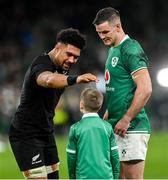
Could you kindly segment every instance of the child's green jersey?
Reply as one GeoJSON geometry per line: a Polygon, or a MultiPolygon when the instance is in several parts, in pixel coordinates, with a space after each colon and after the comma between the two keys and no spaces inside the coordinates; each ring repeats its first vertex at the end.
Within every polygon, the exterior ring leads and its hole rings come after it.
{"type": "Polygon", "coordinates": [[[97,113],[89,113],[84,115],[82,119],[71,127],[69,135],[69,142],[67,147],[67,151],[68,165],[70,179],[117,179],[119,175],[119,167],[120,165],[117,147],[114,135],[112,128],[110,124],[99,117],[97,113]]]}

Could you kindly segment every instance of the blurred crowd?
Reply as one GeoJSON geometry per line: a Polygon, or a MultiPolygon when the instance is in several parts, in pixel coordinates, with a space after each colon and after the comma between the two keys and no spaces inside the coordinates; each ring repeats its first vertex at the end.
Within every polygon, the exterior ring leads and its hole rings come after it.
{"type": "MultiPolygon", "coordinates": [[[[26,1],[18,0],[0,0],[0,105],[0,134],[7,134],[9,124],[19,102],[20,91],[22,84],[25,72],[28,66],[35,57],[50,50],[54,46],[57,32],[64,28],[72,27],[77,28],[83,33],[87,35],[87,48],[83,51],[78,63],[69,74],[78,74],[86,72],[91,72],[99,76],[101,80],[99,84],[82,85],[73,87],[68,87],[59,104],[56,110],[56,116],[54,119],[57,131],[64,132],[67,128],[81,117],[79,110],[79,95],[82,89],[87,86],[95,86],[104,93],[105,89],[104,85],[103,74],[107,48],[103,46],[96,33],[92,22],[98,10],[104,7],[112,6],[120,11],[124,28],[129,35],[139,41],[142,45],[149,57],[150,63],[150,70],[154,89],[152,98],[147,106],[147,110],[152,123],[153,129],[166,129],[168,125],[167,119],[168,115],[168,102],[167,89],[161,89],[157,84],[155,77],[159,68],[166,66],[166,60],[168,56],[168,17],[168,1],[164,0],[151,0],[147,1],[143,0],[139,1],[130,0],[126,1],[122,0],[110,0],[98,1],[94,0],[90,1],[63,1],[47,0],[26,1]]],[[[103,114],[105,108],[105,104],[99,114],[103,114]]]]}

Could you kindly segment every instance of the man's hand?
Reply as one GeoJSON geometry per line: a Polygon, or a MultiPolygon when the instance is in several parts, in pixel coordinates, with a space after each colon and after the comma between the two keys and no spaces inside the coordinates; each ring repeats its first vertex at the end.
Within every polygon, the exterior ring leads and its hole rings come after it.
{"type": "Polygon", "coordinates": [[[76,82],[78,84],[83,83],[94,82],[92,81],[97,82],[99,81],[96,76],[90,73],[85,73],[87,74],[79,75],[76,82]]]}
{"type": "Polygon", "coordinates": [[[117,123],[114,129],[114,132],[120,136],[123,137],[125,136],[126,132],[130,125],[131,118],[129,116],[125,115],[124,115],[122,119],[117,123]]]}

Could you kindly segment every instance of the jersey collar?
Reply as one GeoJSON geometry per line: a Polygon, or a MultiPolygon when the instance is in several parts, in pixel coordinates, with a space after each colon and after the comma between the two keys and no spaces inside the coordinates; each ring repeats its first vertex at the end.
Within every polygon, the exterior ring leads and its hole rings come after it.
{"type": "Polygon", "coordinates": [[[82,119],[88,117],[99,117],[98,113],[85,113],[82,117],[82,119]]]}
{"type": "Polygon", "coordinates": [[[120,43],[121,44],[127,39],[130,37],[127,35],[125,35],[125,36],[120,43]]]}

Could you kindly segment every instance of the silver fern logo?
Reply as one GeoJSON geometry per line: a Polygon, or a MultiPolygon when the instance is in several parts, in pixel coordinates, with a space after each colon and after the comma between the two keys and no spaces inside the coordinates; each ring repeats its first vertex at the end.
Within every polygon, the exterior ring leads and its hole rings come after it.
{"type": "Polygon", "coordinates": [[[32,161],[35,161],[39,158],[40,154],[35,155],[32,159],[32,161]]]}
{"type": "Polygon", "coordinates": [[[42,160],[38,160],[39,156],[40,158],[40,153],[36,155],[32,158],[32,164],[36,164],[42,162],[42,160]]]}

